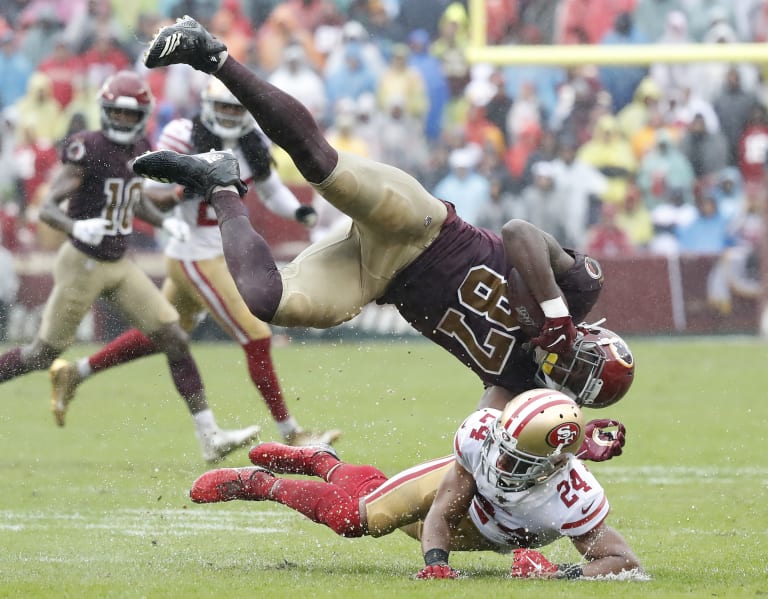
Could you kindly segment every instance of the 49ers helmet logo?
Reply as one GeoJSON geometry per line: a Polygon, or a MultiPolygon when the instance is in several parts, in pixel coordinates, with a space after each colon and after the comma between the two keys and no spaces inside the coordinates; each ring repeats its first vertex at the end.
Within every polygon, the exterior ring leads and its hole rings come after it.
{"type": "Polygon", "coordinates": [[[580,436],[580,427],[575,422],[566,422],[554,427],[547,435],[547,443],[554,448],[567,446],[575,442],[575,440],[580,436]]]}

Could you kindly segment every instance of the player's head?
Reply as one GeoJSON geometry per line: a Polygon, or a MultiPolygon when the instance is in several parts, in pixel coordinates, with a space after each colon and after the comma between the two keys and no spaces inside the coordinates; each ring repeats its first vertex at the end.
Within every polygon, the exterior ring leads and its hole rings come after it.
{"type": "Polygon", "coordinates": [[[101,127],[106,137],[118,144],[132,144],[145,134],[147,124],[153,105],[153,97],[147,84],[135,72],[126,70],[118,72],[106,79],[97,96],[100,108],[101,127]]]}
{"type": "Polygon", "coordinates": [[[570,398],[561,392],[548,389],[533,389],[517,396],[508,403],[492,427],[484,443],[482,451],[482,467],[490,482],[500,489],[508,491],[519,491],[546,480],[566,463],[566,453],[575,453],[581,445],[584,435],[584,420],[579,406],[570,398]]]}
{"type": "Polygon", "coordinates": [[[201,95],[201,110],[200,119],[206,128],[219,138],[229,140],[237,139],[246,133],[254,127],[254,120],[245,108],[221,81],[211,76],[201,95]]]}
{"type": "Polygon", "coordinates": [[[633,355],[627,344],[619,335],[601,326],[582,324],[577,325],[578,336],[572,350],[560,355],[536,350],[536,358],[539,365],[536,378],[538,384],[564,392],[571,397],[581,406],[600,408],[616,403],[627,393],[634,379],[635,363],[633,355]]]}

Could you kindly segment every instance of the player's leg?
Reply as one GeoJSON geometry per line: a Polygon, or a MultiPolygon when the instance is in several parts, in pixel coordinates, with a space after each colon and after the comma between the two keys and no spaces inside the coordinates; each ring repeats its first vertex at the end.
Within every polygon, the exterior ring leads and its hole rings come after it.
{"type": "MultiPolygon", "coordinates": [[[[87,264],[93,261],[77,250],[70,243],[64,243],[57,254],[53,270],[54,287],[46,302],[39,331],[34,341],[26,346],[15,348],[0,356],[0,382],[37,370],[48,368],[57,356],[61,354],[74,340],[78,326],[103,288],[99,263],[93,269],[87,264]]],[[[59,406],[52,402],[52,408],[56,417],[59,406]]]]}
{"type": "Polygon", "coordinates": [[[195,261],[166,260],[169,278],[178,290],[177,297],[189,298],[182,302],[175,302],[184,322],[184,306],[196,306],[209,312],[223,330],[240,345],[245,355],[249,376],[261,395],[284,440],[291,445],[303,445],[315,443],[333,443],[340,435],[339,430],[319,431],[304,430],[290,413],[283,396],[281,386],[271,357],[271,329],[267,324],[259,320],[249,311],[235,285],[222,256],[210,259],[195,261]]]}
{"type": "Polygon", "coordinates": [[[185,401],[193,418],[204,459],[210,462],[217,461],[235,449],[244,446],[257,437],[260,427],[254,426],[239,430],[224,430],[219,427],[208,404],[199,371],[190,351],[187,334],[178,323],[178,313],[144,272],[130,261],[125,259],[120,279],[113,288],[111,298],[127,318],[149,338],[159,350],[166,355],[171,375],[178,392],[185,401]]]}

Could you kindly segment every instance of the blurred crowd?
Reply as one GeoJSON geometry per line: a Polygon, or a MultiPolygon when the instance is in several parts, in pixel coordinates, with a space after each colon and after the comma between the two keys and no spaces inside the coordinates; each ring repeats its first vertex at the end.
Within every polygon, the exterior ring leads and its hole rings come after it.
{"type": "MultiPolygon", "coordinates": [[[[197,114],[204,75],[182,65],[147,72],[140,56],[158,26],[190,13],[227,44],[230,54],[307,105],[338,148],[363,154],[408,170],[438,197],[453,202],[464,220],[497,230],[511,217],[524,218],[550,232],[563,244],[601,256],[685,252],[721,253],[736,247],[741,266],[754,269],[754,250],[761,235],[768,124],[768,89],[763,64],[653,64],[646,67],[602,67],[498,66],[468,63],[464,51],[470,38],[467,2],[442,0],[217,0],[0,0],[0,204],[1,244],[15,252],[47,245],[35,214],[63,139],[75,130],[99,127],[96,92],[107,76],[125,67],[137,70],[148,79],[156,101],[150,132],[154,135],[172,118],[197,114]]],[[[763,42],[768,38],[768,0],[485,0],[489,44],[611,44],[763,42]]],[[[287,183],[303,183],[287,156],[275,149],[279,172],[287,183]]],[[[139,238],[153,248],[153,231],[147,230],[139,238]]]]}

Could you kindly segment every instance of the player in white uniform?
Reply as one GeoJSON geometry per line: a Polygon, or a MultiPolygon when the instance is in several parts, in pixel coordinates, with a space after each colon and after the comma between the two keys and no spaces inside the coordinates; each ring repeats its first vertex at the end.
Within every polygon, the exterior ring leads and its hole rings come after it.
{"type": "Polygon", "coordinates": [[[640,569],[640,563],[622,536],[605,522],[610,509],[604,490],[575,454],[583,450],[585,424],[579,406],[562,392],[538,388],[516,396],[501,412],[487,407],[472,414],[461,424],[454,438],[454,455],[419,464],[389,479],[373,466],[344,464],[330,447],[292,447],[275,443],[263,443],[251,449],[249,456],[256,467],[211,470],[195,480],[190,493],[193,502],[205,503],[235,500],[267,500],[279,502],[346,537],[383,536],[399,528],[421,541],[425,564],[417,578],[456,578],[459,573],[448,565],[449,552],[483,550],[514,553],[511,575],[517,577],[569,578],[592,577],[640,569]],[[577,564],[552,564],[536,549],[563,537],[569,538],[585,560],[577,564]],[[276,477],[274,473],[320,476],[325,482],[276,477]]]}
{"type": "MultiPolygon", "coordinates": [[[[271,328],[250,312],[239,293],[225,262],[221,234],[214,209],[202,196],[193,194],[176,185],[147,181],[145,192],[159,205],[169,210],[189,225],[190,234],[187,240],[170,239],[165,248],[167,275],[163,285],[163,293],[180,314],[180,324],[188,333],[193,330],[205,312],[210,313],[220,326],[243,348],[251,380],[260,392],[283,439],[287,444],[331,443],[339,437],[339,430],[317,431],[304,430],[288,411],[271,358],[271,328]]],[[[312,226],[317,215],[311,206],[301,204],[272,168],[271,143],[250,115],[219,80],[212,78],[201,96],[202,108],[200,115],[190,119],[182,118],[171,121],[162,129],[157,146],[185,154],[192,154],[212,148],[232,151],[238,158],[242,177],[256,192],[263,203],[278,215],[312,226]]],[[[77,386],[88,376],[156,351],[154,344],[136,328],[125,333],[88,358],[83,358],[74,364],[58,359],[51,367],[54,409],[60,411],[56,418],[61,422],[77,386]]]]}

